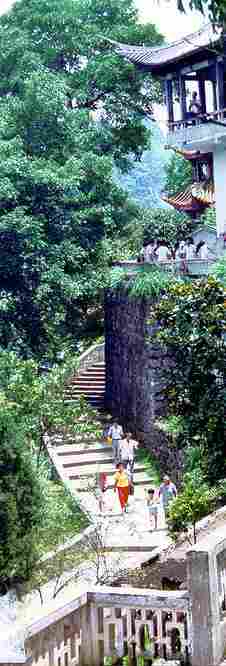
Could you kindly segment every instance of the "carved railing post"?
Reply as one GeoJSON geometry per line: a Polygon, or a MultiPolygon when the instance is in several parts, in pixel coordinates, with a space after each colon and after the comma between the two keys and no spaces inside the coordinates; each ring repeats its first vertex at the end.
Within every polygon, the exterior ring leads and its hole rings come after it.
{"type": "Polygon", "coordinates": [[[99,633],[98,618],[98,608],[93,602],[88,602],[86,606],[81,609],[81,627],[83,639],[82,642],[80,656],[80,666],[101,666],[101,661],[100,646],[98,637],[99,633]]]}
{"type": "Polygon", "coordinates": [[[218,585],[217,560],[215,550],[211,551],[209,543],[202,548],[198,545],[187,554],[188,576],[188,587],[191,597],[192,619],[192,666],[217,666],[220,662],[222,655],[222,647],[221,624],[218,585]]]}

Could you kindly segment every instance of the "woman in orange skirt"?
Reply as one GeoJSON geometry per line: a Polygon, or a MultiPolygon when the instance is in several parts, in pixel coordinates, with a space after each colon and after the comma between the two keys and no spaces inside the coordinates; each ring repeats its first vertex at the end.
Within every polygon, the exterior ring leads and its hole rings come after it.
{"type": "Polygon", "coordinates": [[[123,514],[126,510],[129,494],[129,481],[128,476],[124,468],[123,464],[119,463],[116,468],[117,470],[114,476],[115,484],[114,488],[114,492],[118,491],[118,495],[120,504],[121,506],[122,512],[123,514]]]}

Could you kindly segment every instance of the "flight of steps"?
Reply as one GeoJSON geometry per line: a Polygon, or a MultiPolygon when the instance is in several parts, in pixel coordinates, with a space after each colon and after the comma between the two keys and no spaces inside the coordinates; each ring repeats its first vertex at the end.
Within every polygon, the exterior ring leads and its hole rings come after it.
{"type": "MultiPolygon", "coordinates": [[[[65,477],[74,491],[85,491],[95,483],[95,475],[101,471],[106,473],[108,478],[108,486],[113,487],[113,476],[115,472],[115,467],[112,460],[112,450],[111,445],[98,441],[91,435],[86,434],[82,437],[77,435],[58,435],[55,439],[55,449],[65,477]]],[[[72,377],[69,384],[65,387],[65,401],[68,402],[77,398],[82,395],[86,398],[90,405],[98,410],[96,421],[97,426],[102,430],[106,424],[107,417],[104,411],[105,377],[105,367],[104,363],[98,363],[82,371],[79,375],[72,377]]],[[[135,486],[147,486],[151,481],[151,477],[147,474],[146,467],[141,463],[135,462],[134,475],[134,480],[135,486]]]]}
{"type": "Polygon", "coordinates": [[[104,408],[105,382],[105,362],[99,363],[85,369],[78,375],[73,377],[70,382],[65,388],[65,401],[70,403],[70,400],[76,399],[80,396],[84,396],[92,407],[102,411],[104,408]]]}

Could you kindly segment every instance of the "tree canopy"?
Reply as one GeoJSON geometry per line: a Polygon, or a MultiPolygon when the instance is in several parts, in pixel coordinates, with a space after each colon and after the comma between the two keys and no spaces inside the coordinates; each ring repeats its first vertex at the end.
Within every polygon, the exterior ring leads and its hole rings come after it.
{"type": "Polygon", "coordinates": [[[81,330],[88,306],[106,283],[108,260],[105,255],[106,239],[119,236],[126,222],[138,216],[138,207],[129,201],[125,192],[112,181],[112,170],[114,163],[123,169],[128,168],[131,155],[140,154],[149,140],[149,132],[142,122],[144,114],[159,97],[159,87],[150,76],[140,73],[130,64],[121,60],[114,52],[107,38],[158,44],[162,39],[153,25],[139,25],[132,0],[75,1],[71,0],[20,0],[10,12],[0,18],[1,53],[0,96],[1,117],[0,122],[1,173],[0,180],[0,344],[2,348],[12,348],[23,354],[52,353],[62,345],[62,341],[75,339],[81,330]]]}
{"type": "MultiPolygon", "coordinates": [[[[200,12],[204,15],[207,15],[210,21],[214,24],[225,24],[226,18],[226,9],[225,0],[190,0],[189,7],[192,11],[194,9],[200,12]]],[[[177,0],[177,5],[179,10],[186,13],[187,5],[183,0],[177,0]]]]}
{"type": "Polygon", "coordinates": [[[165,167],[166,176],[165,185],[165,189],[170,196],[174,195],[181,191],[184,191],[188,186],[192,184],[192,166],[190,162],[180,155],[175,153],[171,151],[171,155],[169,160],[165,167]]]}
{"type": "Polygon", "coordinates": [[[153,319],[161,324],[157,334],[158,340],[170,349],[175,361],[175,366],[169,370],[169,384],[167,390],[170,414],[181,417],[183,426],[177,436],[177,446],[186,449],[197,447],[199,462],[203,472],[211,482],[223,477],[225,473],[225,434],[224,430],[225,408],[224,366],[225,350],[224,334],[225,330],[225,314],[224,289],[222,283],[211,275],[207,279],[185,282],[181,284],[172,283],[163,297],[153,308],[153,319]]]}

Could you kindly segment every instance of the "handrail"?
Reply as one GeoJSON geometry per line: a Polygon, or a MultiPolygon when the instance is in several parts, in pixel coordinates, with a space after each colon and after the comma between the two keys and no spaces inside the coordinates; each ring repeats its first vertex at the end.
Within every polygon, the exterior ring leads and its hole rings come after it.
{"type": "Polygon", "coordinates": [[[214,116],[222,116],[222,114],[226,113],[226,108],[222,108],[215,111],[207,112],[203,114],[197,114],[190,118],[184,118],[177,121],[168,121],[167,125],[168,125],[169,129],[171,128],[183,126],[188,126],[193,123],[198,124],[203,120],[207,120],[208,119],[209,121],[214,120],[214,116]]]}

